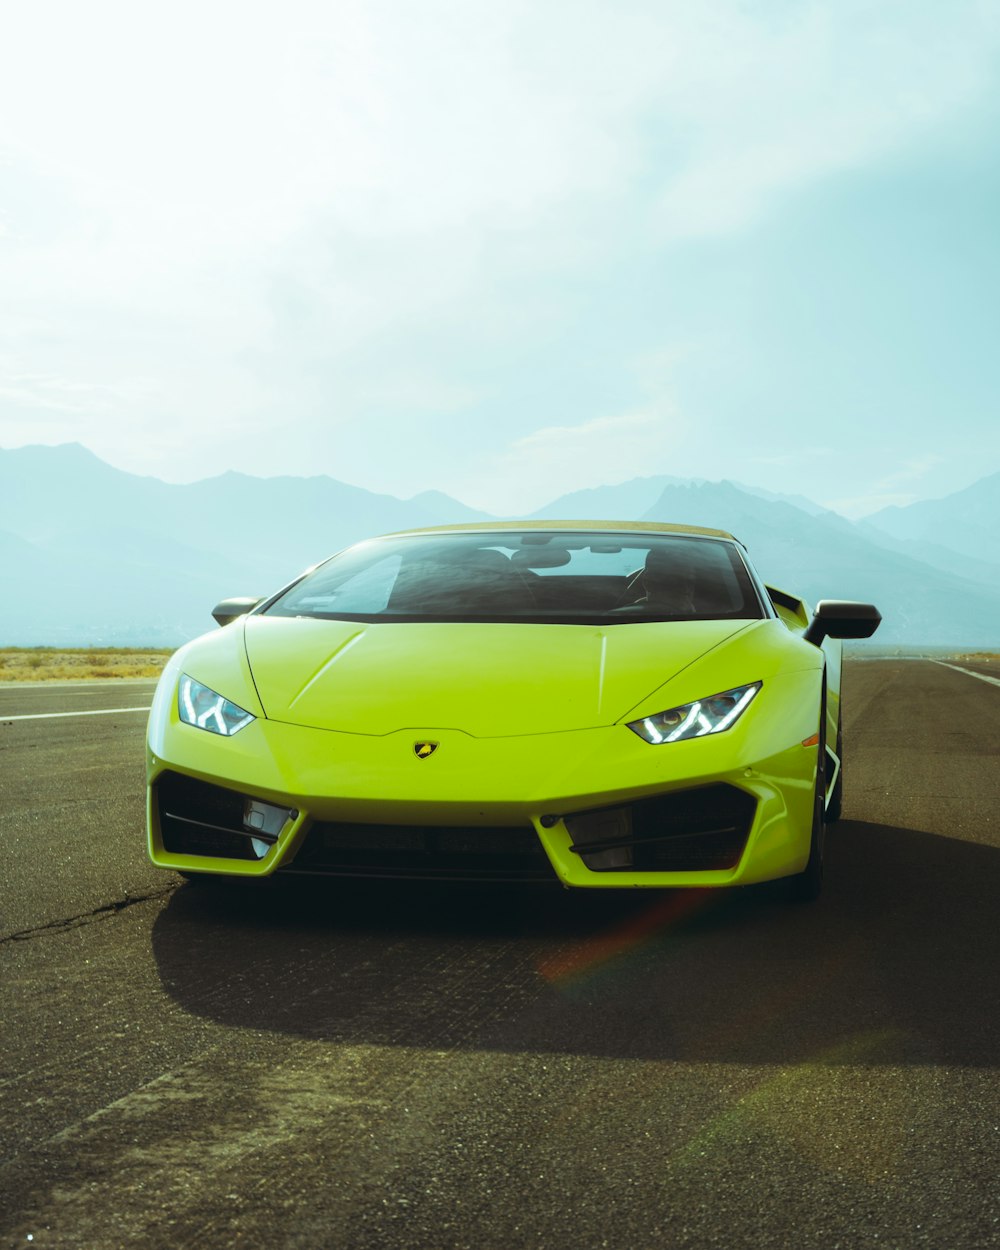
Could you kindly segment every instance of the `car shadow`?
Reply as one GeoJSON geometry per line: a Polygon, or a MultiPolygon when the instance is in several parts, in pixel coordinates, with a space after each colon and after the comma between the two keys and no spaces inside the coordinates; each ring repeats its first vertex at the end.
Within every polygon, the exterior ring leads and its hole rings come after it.
{"type": "Polygon", "coordinates": [[[226,1025],[354,1044],[473,1049],[722,1063],[935,1064],[993,1066],[1000,1041],[1000,1005],[997,992],[999,849],[912,830],[845,820],[831,831],[827,885],[818,904],[785,903],[778,884],[736,891],[570,892],[545,887],[477,886],[288,878],[263,885],[187,885],[177,890],[155,923],[152,944],[164,988],[185,1010],[226,1025]]]}

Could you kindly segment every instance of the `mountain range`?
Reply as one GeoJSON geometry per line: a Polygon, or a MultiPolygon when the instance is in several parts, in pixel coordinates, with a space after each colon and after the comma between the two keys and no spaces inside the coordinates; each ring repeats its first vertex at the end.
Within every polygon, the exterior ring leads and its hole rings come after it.
{"type": "MultiPolygon", "coordinates": [[[[79,444],[0,449],[0,559],[5,591],[0,598],[0,645],[175,645],[212,627],[211,608],[223,596],[270,593],[320,559],[358,539],[396,530],[491,519],[438,491],[427,491],[408,500],[377,494],[324,476],[257,478],[233,472],[183,486],[125,473],[105,463],[79,444]]],[[[853,598],[878,603],[885,619],[875,641],[882,645],[1000,647],[1000,472],[946,498],[883,510],[856,524],[797,495],[778,495],[734,482],[649,477],[564,495],[524,519],[582,518],[677,522],[726,529],[742,539],[764,580],[814,602],[821,598],[853,598]]]]}

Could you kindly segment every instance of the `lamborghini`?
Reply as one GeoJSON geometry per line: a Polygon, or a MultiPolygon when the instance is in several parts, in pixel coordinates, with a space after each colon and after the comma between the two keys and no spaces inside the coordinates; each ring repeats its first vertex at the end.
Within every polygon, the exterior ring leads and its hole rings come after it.
{"type": "Polygon", "coordinates": [[[362,541],[314,567],[268,598],[224,599],[212,614],[221,627],[183,646],[168,662],[157,688],[148,724],[148,848],[154,864],[189,876],[263,877],[285,874],[552,882],[579,888],[735,887],[784,878],[793,898],[815,898],[822,883],[825,826],[839,816],[842,792],[841,639],[870,637],[881,619],[874,605],[825,599],[811,612],[800,598],[762,583],[739,540],[720,530],[648,522],[496,522],[412,531],[362,541]]]}

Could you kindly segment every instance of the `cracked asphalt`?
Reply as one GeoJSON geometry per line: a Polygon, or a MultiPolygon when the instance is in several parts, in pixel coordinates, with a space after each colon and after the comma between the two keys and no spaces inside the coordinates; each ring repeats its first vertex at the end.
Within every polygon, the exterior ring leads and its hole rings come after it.
{"type": "Polygon", "coordinates": [[[790,907],[769,891],[578,895],[555,890],[286,881],[273,888],[207,890],[153,869],[145,859],[141,712],[15,721],[14,717],[148,704],[149,683],[0,689],[0,1244],[21,1247],[473,1248],[818,1247],[977,1250],[1000,1245],[1000,1010],[997,909],[1000,863],[1000,688],[969,673],[925,661],[854,661],[846,669],[845,819],[830,832],[827,889],[818,905],[790,907]]]}

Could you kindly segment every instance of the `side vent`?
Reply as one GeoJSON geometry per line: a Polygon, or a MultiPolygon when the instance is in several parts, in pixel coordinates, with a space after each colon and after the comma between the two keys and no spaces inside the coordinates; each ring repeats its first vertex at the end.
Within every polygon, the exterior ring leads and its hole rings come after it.
{"type": "Polygon", "coordinates": [[[788,628],[797,632],[806,630],[810,622],[811,614],[805,602],[786,592],[768,585],[765,588],[779,617],[788,628]]]}

